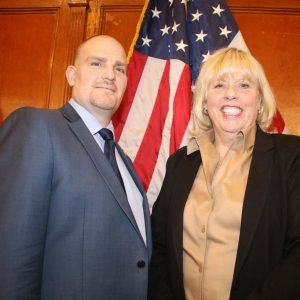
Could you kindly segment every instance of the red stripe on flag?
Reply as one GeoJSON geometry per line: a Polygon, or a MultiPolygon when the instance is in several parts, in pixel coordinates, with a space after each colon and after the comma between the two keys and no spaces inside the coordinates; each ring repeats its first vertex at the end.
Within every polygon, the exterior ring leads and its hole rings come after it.
{"type": "Polygon", "coordinates": [[[176,151],[180,146],[187,127],[190,119],[192,99],[191,84],[191,78],[190,67],[187,65],[185,65],[177,88],[173,105],[173,109],[174,113],[173,116],[171,132],[170,141],[170,155],[176,151]]]}
{"type": "Polygon", "coordinates": [[[152,111],[150,119],[142,141],[139,149],[135,158],[134,163],[135,168],[142,182],[146,191],[148,189],[156,163],[162,141],[162,133],[169,108],[169,104],[170,88],[169,82],[170,68],[170,61],[166,61],[164,72],[163,72],[156,99],[155,104],[152,111]]]}
{"type": "Polygon", "coordinates": [[[269,132],[274,132],[282,133],[285,127],[285,123],[278,109],[277,111],[274,117],[273,117],[271,126],[268,129],[269,132]]]}
{"type": "Polygon", "coordinates": [[[136,51],[134,51],[127,68],[128,84],[123,99],[120,106],[113,116],[112,120],[113,122],[115,135],[117,140],[119,140],[122,131],[124,126],[132,104],[142,75],[145,65],[147,61],[147,56],[136,51]]]}

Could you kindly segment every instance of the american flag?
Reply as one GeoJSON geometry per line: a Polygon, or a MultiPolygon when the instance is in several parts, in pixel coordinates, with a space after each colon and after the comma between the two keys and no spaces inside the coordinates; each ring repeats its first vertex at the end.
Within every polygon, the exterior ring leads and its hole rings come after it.
{"type": "MultiPolygon", "coordinates": [[[[247,50],[246,45],[225,1],[221,0],[152,0],[146,1],[138,28],[138,32],[135,37],[128,67],[128,86],[122,104],[113,119],[116,137],[122,147],[132,160],[147,193],[149,204],[151,208],[159,193],[165,173],[166,161],[171,154],[180,147],[186,144],[188,135],[187,128],[189,123],[192,103],[192,87],[198,75],[202,63],[213,51],[222,47],[231,46],[247,50]]],[[[284,128],[282,118],[278,114],[279,132],[284,128]]]]}

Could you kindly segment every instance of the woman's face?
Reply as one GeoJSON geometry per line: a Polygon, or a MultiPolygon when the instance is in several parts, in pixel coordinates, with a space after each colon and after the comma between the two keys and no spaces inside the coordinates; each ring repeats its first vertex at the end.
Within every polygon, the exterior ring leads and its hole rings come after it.
{"type": "Polygon", "coordinates": [[[260,106],[260,95],[256,84],[240,76],[236,76],[232,77],[229,77],[225,79],[214,79],[208,87],[207,94],[207,107],[209,116],[212,122],[213,128],[215,132],[215,135],[224,136],[232,135],[235,136],[243,129],[252,125],[255,124],[260,106]]]}

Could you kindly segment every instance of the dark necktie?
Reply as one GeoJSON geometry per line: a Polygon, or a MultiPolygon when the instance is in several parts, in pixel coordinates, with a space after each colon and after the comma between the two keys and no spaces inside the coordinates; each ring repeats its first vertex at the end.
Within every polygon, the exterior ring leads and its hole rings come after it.
{"type": "Polygon", "coordinates": [[[98,132],[105,141],[104,148],[104,153],[106,157],[111,165],[121,184],[125,192],[126,192],[124,184],[118,167],[115,155],[115,142],[113,138],[113,134],[112,131],[106,128],[103,128],[98,132]]]}

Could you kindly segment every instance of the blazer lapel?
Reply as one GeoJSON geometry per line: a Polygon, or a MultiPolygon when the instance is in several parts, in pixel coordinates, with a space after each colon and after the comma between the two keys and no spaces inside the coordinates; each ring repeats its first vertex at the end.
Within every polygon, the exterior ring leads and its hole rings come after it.
{"type": "Polygon", "coordinates": [[[105,182],[121,208],[127,216],[132,224],[135,228],[139,234],[140,234],[134,217],[126,196],[123,189],[118,181],[117,177],[111,169],[109,163],[103,153],[99,148],[99,147],[91,134],[80,117],[70,104],[67,104],[61,108],[62,114],[70,121],[69,126],[72,131],[78,139],[90,157],[94,164],[96,168],[102,177],[105,182]]]}
{"type": "Polygon", "coordinates": [[[183,240],[183,213],[185,205],[192,187],[200,165],[201,161],[200,153],[201,152],[197,151],[185,156],[185,160],[181,160],[175,172],[176,176],[171,182],[173,188],[172,194],[172,198],[177,200],[172,203],[171,212],[171,218],[172,229],[170,233],[172,237],[171,239],[173,243],[173,248],[176,252],[176,261],[178,269],[180,273],[178,274],[183,274],[182,250],[183,240]]]}
{"type": "Polygon", "coordinates": [[[271,151],[273,147],[273,142],[271,136],[262,132],[260,128],[257,128],[256,138],[253,153],[244,200],[242,215],[242,219],[240,232],[240,236],[233,281],[235,280],[239,273],[247,255],[260,219],[261,215],[267,196],[269,185],[268,181],[271,177],[272,169],[272,165],[273,151],[271,151]]]}

